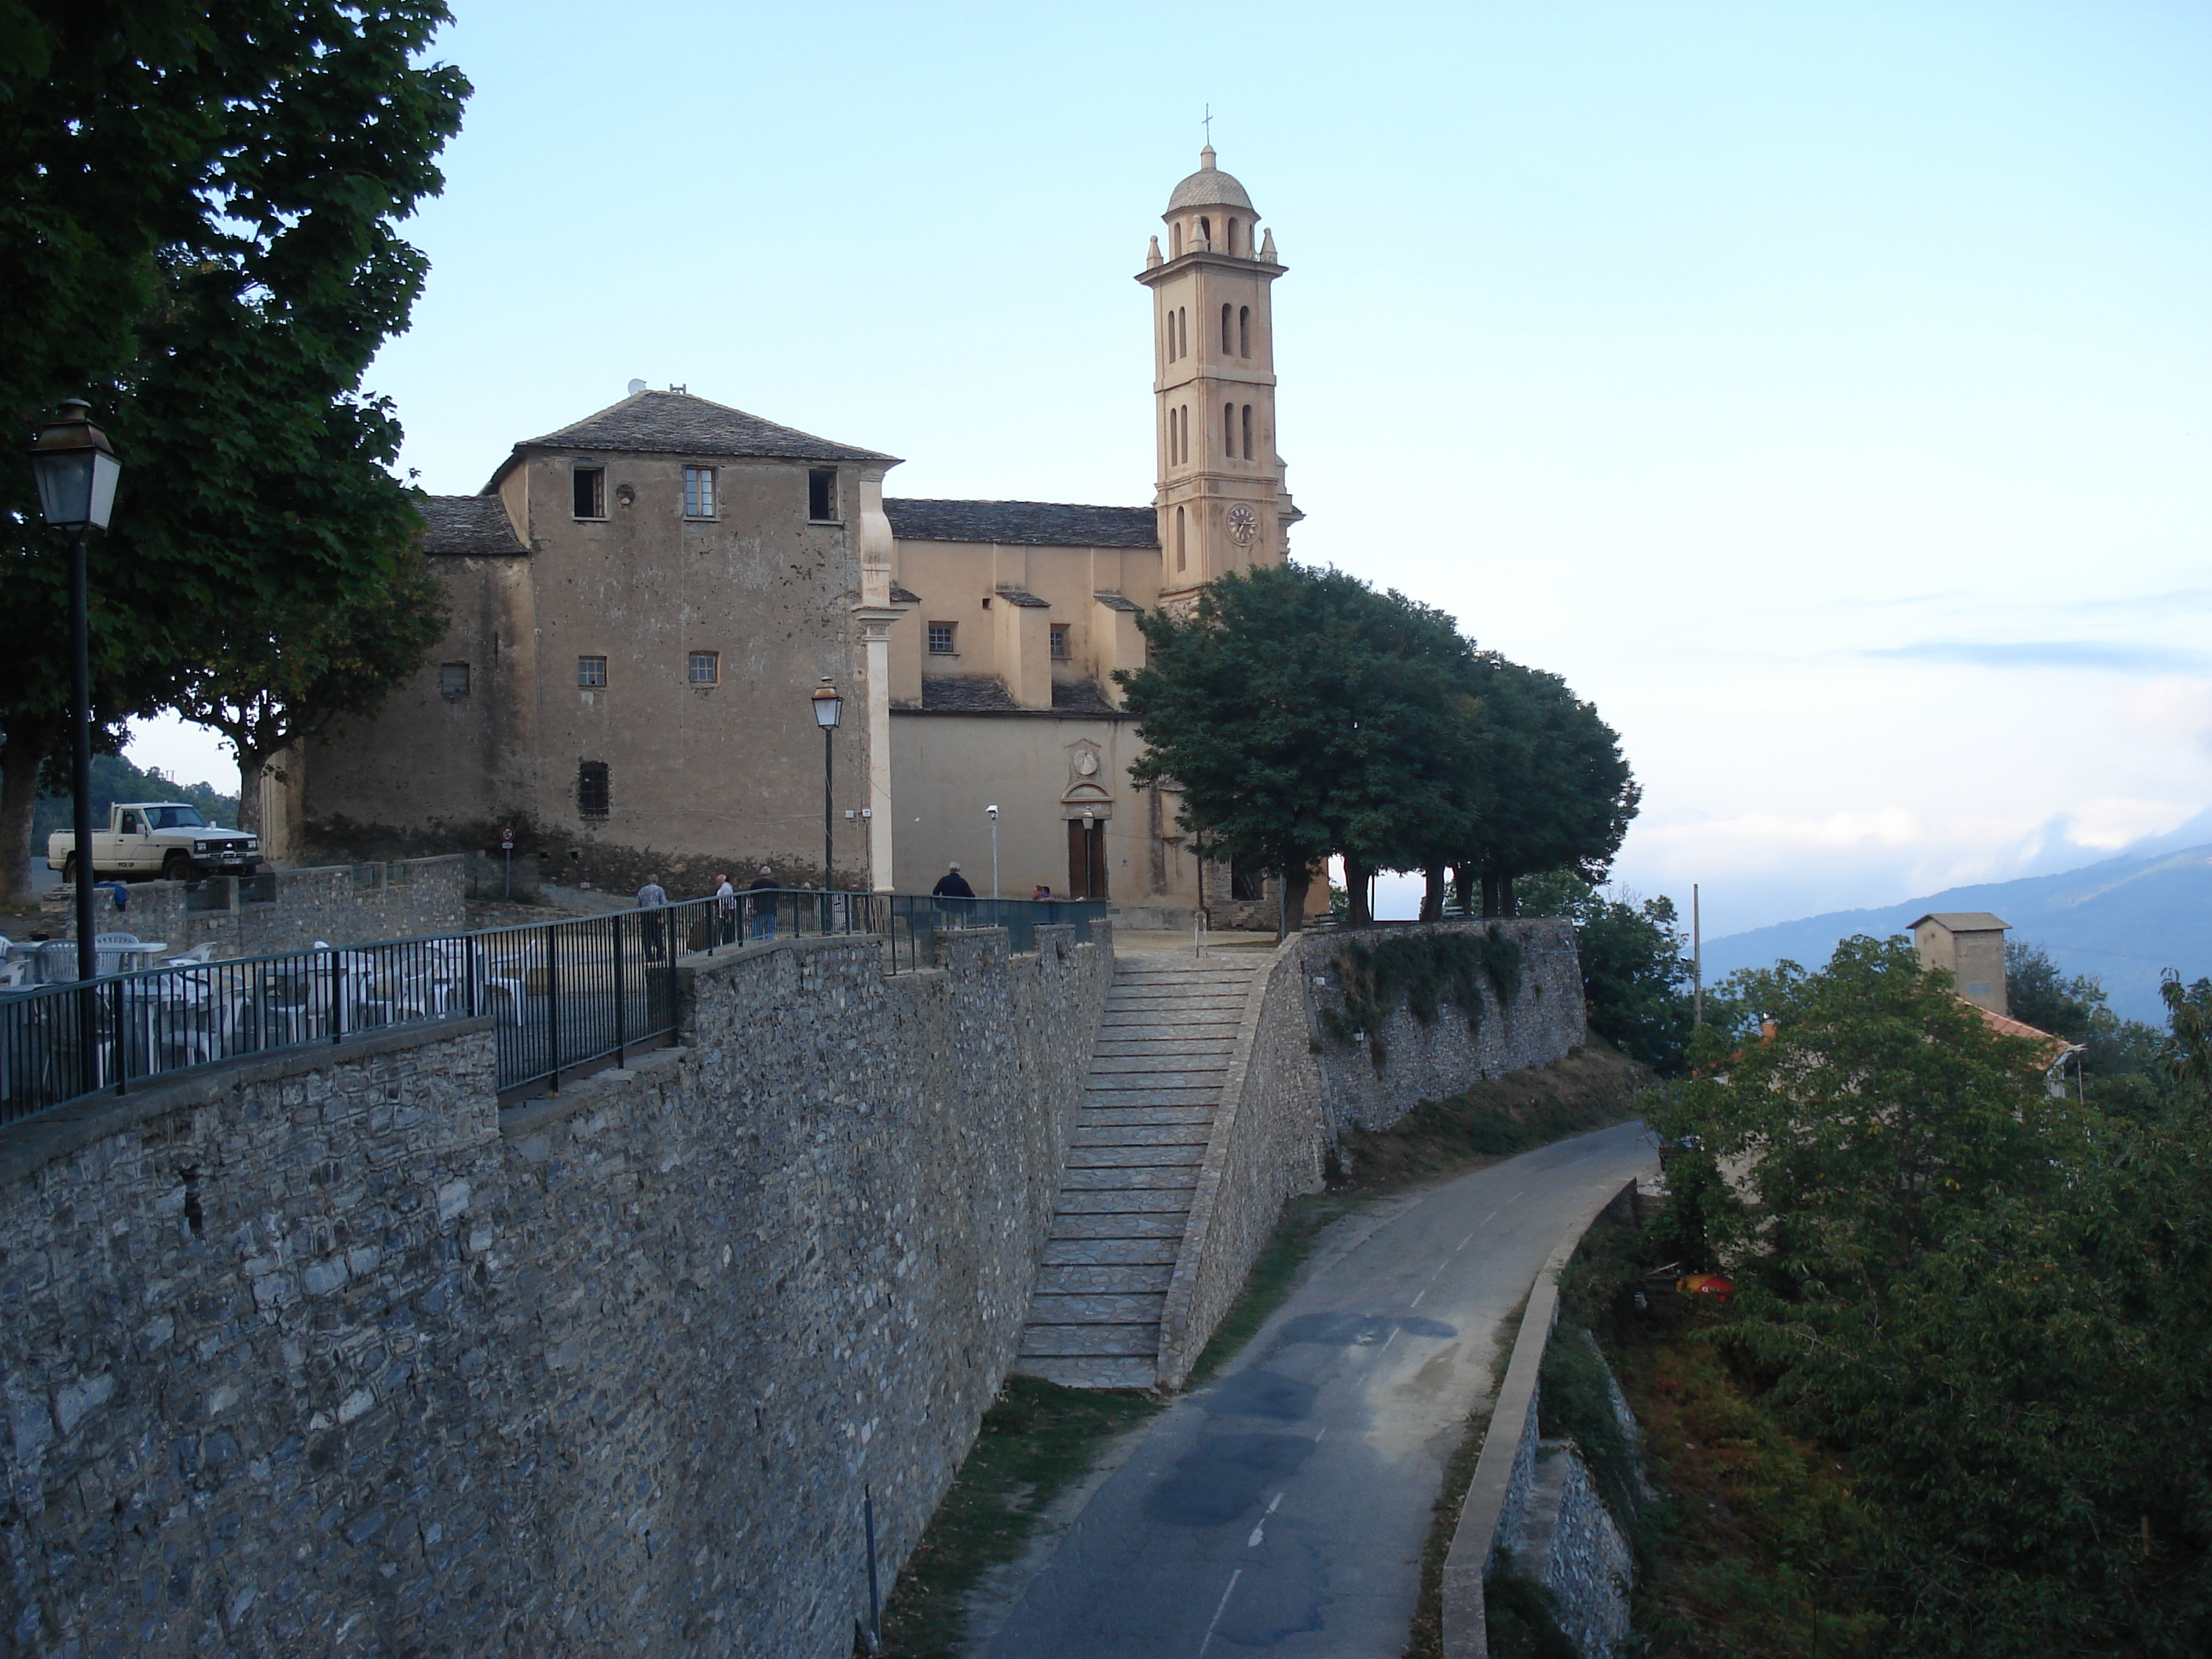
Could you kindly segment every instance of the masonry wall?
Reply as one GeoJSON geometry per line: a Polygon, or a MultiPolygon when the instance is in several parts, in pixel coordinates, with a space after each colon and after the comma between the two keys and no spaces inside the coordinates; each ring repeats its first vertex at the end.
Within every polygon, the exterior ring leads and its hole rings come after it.
{"type": "Polygon", "coordinates": [[[1012,1357],[1110,969],[1110,947],[1042,927],[1036,955],[1009,959],[1000,933],[949,938],[944,969],[887,981],[868,943],[812,939],[748,949],[692,971],[687,1042],[502,1116],[495,1103],[491,1033],[483,1022],[393,1034],[55,1114],[0,1132],[0,1395],[7,1411],[0,1626],[19,1648],[50,1653],[845,1655],[865,1596],[861,1492],[873,1488],[886,1584],[950,1480],[1012,1357]]]}
{"type": "MultiPolygon", "coordinates": [[[[221,957],[248,956],[310,949],[317,941],[342,945],[457,932],[465,926],[465,860],[453,854],[375,866],[343,866],[266,872],[264,878],[272,899],[249,898],[260,884],[214,878],[199,896],[221,902],[222,908],[189,908],[186,884],[159,881],[130,884],[128,909],[118,912],[105,890],[97,895],[99,931],[131,931],[142,939],[166,941],[178,954],[210,941],[221,957]]],[[[57,937],[76,937],[72,890],[51,889],[42,906],[47,928],[57,937]]]]}

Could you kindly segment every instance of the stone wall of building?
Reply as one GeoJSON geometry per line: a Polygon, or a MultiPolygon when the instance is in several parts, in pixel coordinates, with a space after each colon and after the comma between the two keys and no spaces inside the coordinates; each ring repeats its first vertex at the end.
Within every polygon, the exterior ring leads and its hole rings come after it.
{"type": "Polygon", "coordinates": [[[1066,929],[1040,928],[1036,954],[1010,958],[997,932],[948,937],[940,969],[885,980],[875,945],[833,938],[753,947],[688,969],[686,1042],[501,1115],[486,1022],[384,1034],[56,1112],[0,1131],[0,1406],[5,1408],[0,1630],[21,1650],[52,1653],[846,1655],[866,1595],[861,1504],[873,1492],[886,1585],[943,1492],[1012,1357],[1111,968],[1110,941],[1075,946],[1066,929]]]}
{"type": "MultiPolygon", "coordinates": [[[[268,871],[252,878],[214,878],[199,884],[155,881],[129,884],[127,909],[118,910],[109,891],[97,893],[98,930],[133,932],[142,939],[166,941],[178,954],[209,942],[222,957],[308,950],[317,942],[342,945],[453,933],[465,927],[466,861],[458,854],[372,865],[349,865],[268,871]]],[[[41,902],[46,930],[56,938],[75,938],[74,890],[65,886],[50,890],[41,902]]]]}
{"type": "Polygon", "coordinates": [[[1565,921],[1533,920],[1332,930],[1295,935],[1283,943],[1247,1006],[1164,1313],[1160,1384],[1177,1387],[1238,1295],[1288,1196],[1319,1188],[1328,1152],[1346,1127],[1388,1127],[1419,1101],[1448,1097],[1488,1076],[1561,1058],[1584,1041],[1583,1005],[1571,927],[1565,921]],[[1468,933],[1493,928],[1520,944],[1523,977],[1517,994],[1502,1002],[1486,979],[1480,988],[1485,1012],[1476,1029],[1447,1000],[1435,1022],[1425,1025],[1401,1006],[1383,1027],[1385,1062],[1377,1068],[1367,1047],[1334,1041],[1323,1015],[1345,1006],[1344,975],[1339,964],[1347,947],[1437,931],[1468,933]]]}

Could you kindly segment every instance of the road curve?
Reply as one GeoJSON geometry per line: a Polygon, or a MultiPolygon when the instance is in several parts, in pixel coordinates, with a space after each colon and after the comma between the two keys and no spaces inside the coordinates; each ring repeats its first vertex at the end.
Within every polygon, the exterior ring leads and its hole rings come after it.
{"type": "Polygon", "coordinates": [[[1401,1651],[1418,1596],[1419,1555],[1447,1459],[1467,1414],[1486,1394],[1499,1328],[1565,1231],[1606,1192],[1656,1168],[1643,1126],[1633,1122],[1565,1141],[1380,1204],[1325,1233],[1304,1280],[1221,1376],[1162,1413],[1123,1464],[1097,1488],[1048,1564],[1028,1582],[980,1651],[988,1659],[1226,1659],[1243,1653],[1376,1659],[1401,1651]]]}

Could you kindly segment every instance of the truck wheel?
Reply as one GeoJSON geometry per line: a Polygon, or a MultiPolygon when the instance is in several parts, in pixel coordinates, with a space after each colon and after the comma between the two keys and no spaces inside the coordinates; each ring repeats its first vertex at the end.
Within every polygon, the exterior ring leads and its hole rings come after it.
{"type": "Polygon", "coordinates": [[[65,856],[62,875],[63,884],[73,887],[77,884],[79,863],[76,854],[71,854],[65,856]]]}
{"type": "Polygon", "coordinates": [[[190,856],[179,851],[172,851],[165,856],[161,868],[161,878],[167,881],[185,882],[193,879],[198,872],[190,856]]]}

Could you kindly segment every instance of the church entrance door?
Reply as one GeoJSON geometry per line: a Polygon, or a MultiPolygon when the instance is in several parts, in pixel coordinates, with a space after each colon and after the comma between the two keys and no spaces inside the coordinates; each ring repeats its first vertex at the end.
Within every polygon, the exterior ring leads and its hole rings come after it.
{"type": "Polygon", "coordinates": [[[1108,881],[1103,821],[1077,819],[1068,820],[1069,896],[1078,899],[1108,897],[1108,881]]]}

